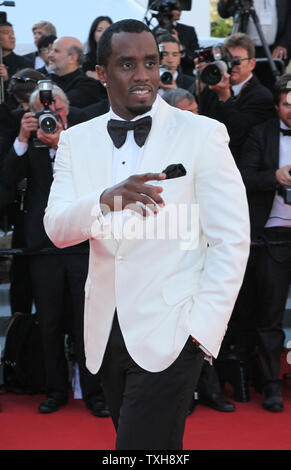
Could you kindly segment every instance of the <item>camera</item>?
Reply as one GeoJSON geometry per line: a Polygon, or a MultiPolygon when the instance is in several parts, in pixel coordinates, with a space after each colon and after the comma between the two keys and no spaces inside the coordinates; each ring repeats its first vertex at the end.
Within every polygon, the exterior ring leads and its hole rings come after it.
{"type": "MultiPolygon", "coordinates": [[[[278,192],[279,195],[282,196],[283,199],[285,204],[291,204],[291,186],[289,185],[283,185],[279,187],[278,192]]],[[[289,173],[291,177],[291,170],[289,170],[289,173]]]]}
{"type": "Polygon", "coordinates": [[[231,70],[234,65],[239,65],[239,59],[233,59],[231,53],[222,45],[218,45],[216,46],[212,46],[197,50],[194,53],[194,57],[198,59],[199,62],[209,62],[209,65],[206,66],[201,73],[200,76],[201,81],[208,85],[214,85],[218,84],[221,80],[224,73],[226,72],[230,73],[231,70]]]}
{"type": "Polygon", "coordinates": [[[187,10],[190,11],[191,9],[192,0],[149,0],[148,5],[148,9],[161,12],[167,11],[165,12],[171,11],[175,9],[183,10],[187,10]]]}
{"type": "Polygon", "coordinates": [[[158,22],[158,26],[153,29],[153,33],[156,37],[167,32],[171,32],[173,28],[173,15],[172,11],[176,9],[181,10],[191,10],[192,0],[149,0],[148,5],[148,10],[152,10],[157,12],[157,14],[152,14],[152,18],[156,18],[158,22]]]}
{"type": "Polygon", "coordinates": [[[41,129],[47,134],[53,134],[57,131],[58,125],[58,115],[48,107],[54,102],[52,93],[53,85],[50,80],[38,80],[39,99],[43,106],[42,110],[36,113],[35,112],[35,116],[38,120],[40,130],[41,129]]]}
{"type": "Polygon", "coordinates": [[[235,0],[234,3],[234,7],[238,9],[247,10],[249,10],[252,6],[253,8],[253,0],[235,0]]]}
{"type": "MultiPolygon", "coordinates": [[[[160,65],[160,79],[163,84],[168,85],[172,84],[173,78],[173,76],[168,67],[164,65],[160,65]]],[[[164,48],[163,44],[159,44],[160,59],[162,60],[164,49],[164,48]]]]}
{"type": "Polygon", "coordinates": [[[166,66],[161,65],[160,68],[160,79],[163,84],[167,85],[171,85],[173,81],[173,76],[171,72],[170,72],[166,66]]]}

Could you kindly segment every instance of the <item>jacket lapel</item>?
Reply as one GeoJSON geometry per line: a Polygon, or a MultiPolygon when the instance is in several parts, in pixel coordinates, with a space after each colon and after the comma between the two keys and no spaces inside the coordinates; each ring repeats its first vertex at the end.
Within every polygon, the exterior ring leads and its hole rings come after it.
{"type": "Polygon", "coordinates": [[[88,128],[88,135],[86,140],[84,137],[84,142],[89,148],[85,154],[89,155],[88,161],[83,163],[87,170],[92,190],[100,190],[112,185],[112,166],[113,144],[107,132],[107,123],[110,115],[107,112],[106,114],[91,121],[91,126],[94,128],[88,128]]]}
{"type": "Polygon", "coordinates": [[[138,169],[139,174],[150,172],[162,172],[165,168],[167,163],[175,150],[177,151],[176,144],[170,136],[172,137],[175,130],[175,121],[172,114],[170,112],[170,106],[163,100],[161,99],[156,113],[153,118],[152,128],[145,145],[143,156],[138,169]]]}
{"type": "Polygon", "coordinates": [[[279,168],[280,140],[280,122],[277,118],[271,121],[270,122],[269,131],[272,137],[266,141],[269,142],[270,146],[266,153],[266,158],[269,158],[268,167],[276,169],[279,168]]]}

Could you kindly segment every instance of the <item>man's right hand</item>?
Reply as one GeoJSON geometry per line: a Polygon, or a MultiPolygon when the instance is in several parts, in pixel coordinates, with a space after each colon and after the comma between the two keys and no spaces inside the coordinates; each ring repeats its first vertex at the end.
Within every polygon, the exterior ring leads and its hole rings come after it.
{"type": "Polygon", "coordinates": [[[100,206],[104,216],[110,211],[120,211],[126,208],[140,213],[144,216],[150,215],[146,209],[150,209],[155,215],[158,211],[158,206],[162,207],[165,205],[163,200],[159,194],[164,190],[161,186],[146,184],[151,181],[158,181],[166,179],[166,173],[145,173],[147,174],[133,175],[126,180],[116,185],[105,190],[100,197],[100,206]]]}
{"type": "Polygon", "coordinates": [[[38,119],[35,118],[35,114],[32,112],[27,112],[29,113],[25,113],[21,121],[21,126],[20,131],[18,136],[18,140],[21,142],[28,142],[33,131],[37,131],[38,127],[38,119]]]}
{"type": "Polygon", "coordinates": [[[291,165],[287,165],[277,170],[275,175],[277,180],[279,184],[284,185],[291,185],[291,173],[290,175],[291,169],[291,165]]]}
{"type": "Polygon", "coordinates": [[[224,72],[220,81],[220,82],[215,85],[209,85],[209,89],[213,90],[216,94],[219,100],[224,102],[228,100],[232,95],[231,94],[230,75],[228,73],[224,72]]]}

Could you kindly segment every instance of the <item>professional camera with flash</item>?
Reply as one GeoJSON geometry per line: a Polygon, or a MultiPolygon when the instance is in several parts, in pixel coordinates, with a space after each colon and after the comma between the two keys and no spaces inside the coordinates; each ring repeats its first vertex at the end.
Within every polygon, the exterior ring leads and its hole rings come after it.
{"type": "Polygon", "coordinates": [[[43,130],[47,134],[53,134],[57,131],[58,125],[58,114],[51,110],[49,106],[54,102],[53,95],[52,96],[53,83],[49,80],[38,80],[39,99],[43,106],[42,110],[36,113],[35,116],[38,120],[39,124],[39,128],[43,130]]]}
{"type": "Polygon", "coordinates": [[[222,45],[218,45],[216,46],[212,46],[201,49],[195,51],[195,56],[199,62],[203,62],[210,63],[202,71],[200,75],[200,80],[204,83],[208,85],[215,85],[219,83],[223,77],[223,75],[225,72],[229,73],[234,65],[239,65],[239,59],[233,59],[231,53],[222,45]]]}

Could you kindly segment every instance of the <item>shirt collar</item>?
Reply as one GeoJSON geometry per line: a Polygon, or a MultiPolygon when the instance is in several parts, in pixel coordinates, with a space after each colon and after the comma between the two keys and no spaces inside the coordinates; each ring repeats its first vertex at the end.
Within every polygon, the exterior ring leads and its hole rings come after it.
{"type": "Polygon", "coordinates": [[[288,130],[290,130],[290,126],[289,128],[281,119],[280,122],[280,128],[288,130]]]}
{"type": "Polygon", "coordinates": [[[251,75],[244,81],[236,85],[232,85],[232,89],[234,94],[234,96],[238,96],[240,93],[243,87],[253,76],[253,74],[249,74],[251,75]]]}
{"type": "MultiPolygon", "coordinates": [[[[151,109],[148,112],[141,115],[139,115],[132,119],[131,121],[134,121],[144,117],[149,116],[153,118],[157,110],[160,101],[160,97],[158,94],[153,104],[151,109]]],[[[113,109],[110,106],[110,119],[123,120],[125,120],[113,112],[113,109]]]]}

